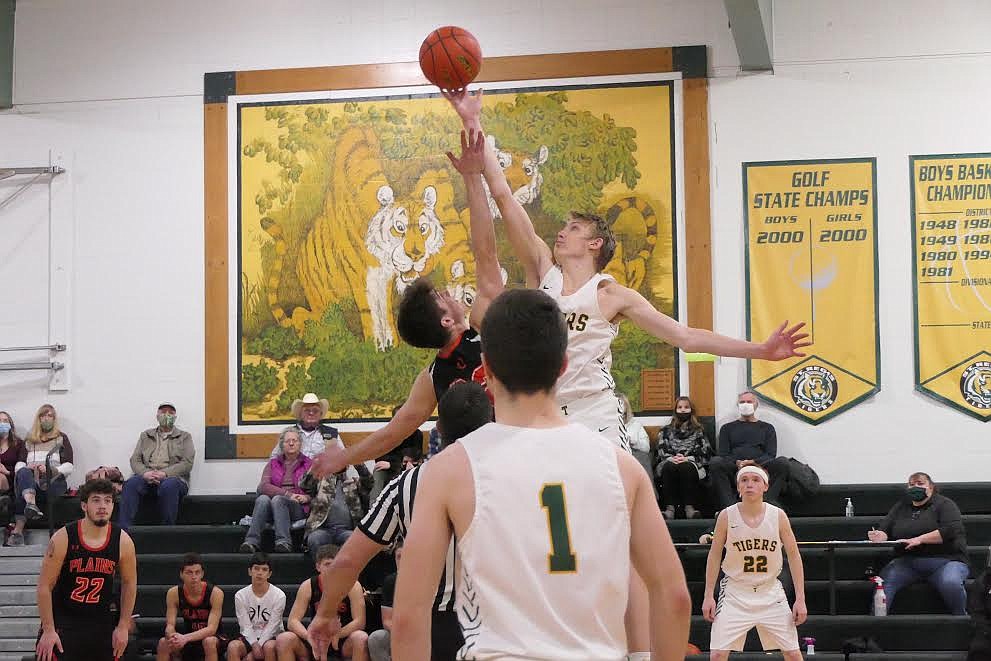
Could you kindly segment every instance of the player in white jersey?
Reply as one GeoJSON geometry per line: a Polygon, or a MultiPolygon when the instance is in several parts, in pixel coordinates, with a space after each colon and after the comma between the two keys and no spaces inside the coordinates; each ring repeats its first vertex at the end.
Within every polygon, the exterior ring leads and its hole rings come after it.
{"type": "Polygon", "coordinates": [[[797,543],[787,516],[781,509],[762,501],[768,486],[768,475],[761,467],[747,465],[737,473],[737,487],[743,501],[723,510],[718,517],[706,566],[705,596],[702,608],[705,619],[713,623],[710,642],[710,660],[726,661],[731,650],[742,651],[747,633],[756,626],[764,650],[780,649],[787,661],[800,661],[802,657],[799,647],[797,628],[807,617],[804,588],[804,570],[797,543]],[[782,550],[787,554],[795,589],[795,605],[790,609],[783,587],[778,579],[783,564],[782,550]],[[712,596],[724,548],[725,556],[722,560],[723,577],[717,602],[712,596]]]}
{"type": "Polygon", "coordinates": [[[564,367],[567,335],[560,309],[550,297],[536,290],[510,290],[499,296],[489,308],[482,325],[483,361],[499,422],[483,426],[426,463],[398,581],[393,620],[393,655],[399,661],[429,658],[429,616],[452,531],[458,540],[461,559],[456,606],[466,641],[460,659],[620,660],[627,654],[624,620],[630,562],[646,581],[650,598],[649,618],[654,632],[653,653],[656,661],[682,660],[687,643],[690,603],[682,567],[659,512],[648,476],[633,457],[580,425],[569,424],[555,403],[554,386],[564,367]]]}
{"type": "MultiPolygon", "coordinates": [[[[776,360],[805,355],[798,350],[810,345],[800,323],[789,328],[786,320],[763,344],[746,341],[683,325],[654,308],[640,293],[601,273],[612,259],[617,243],[609,224],[599,216],[572,212],[558,233],[552,251],[537,233],[525,209],[513,195],[493,149],[481,138],[481,90],[472,96],[464,90],[444,93],[462,120],[469,140],[462,139],[463,151],[460,160],[450,156],[456,167],[467,179],[467,172],[482,173],[504,221],[510,243],[525,272],[527,288],[539,288],[552,296],[562,308],[568,325],[568,358],[566,371],[562,374],[557,401],[564,414],[628,449],[623,407],[615,392],[611,375],[611,343],[623,318],[656,337],[685,351],[755,359],[776,360]]],[[[647,611],[642,581],[631,578],[628,632],[631,651],[641,659],[651,637],[642,614],[647,611]]],[[[483,223],[471,223],[472,242],[476,255],[496,242],[480,232],[483,223]]],[[[478,271],[478,287],[495,288],[491,273],[478,271]]],[[[470,205],[473,191],[468,190],[470,205]]]]}

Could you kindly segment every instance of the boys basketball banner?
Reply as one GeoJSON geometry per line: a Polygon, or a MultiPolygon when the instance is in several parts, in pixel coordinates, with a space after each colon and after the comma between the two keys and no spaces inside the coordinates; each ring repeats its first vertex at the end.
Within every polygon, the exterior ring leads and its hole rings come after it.
{"type": "Polygon", "coordinates": [[[813,344],[810,355],[783,363],[748,361],[748,384],[764,399],[810,424],[818,424],[861,402],[880,390],[877,282],[876,201],[876,164],[873,158],[743,163],[743,177],[745,206],[747,313],[748,339],[762,341],[783,322],[805,321],[813,344]]]}
{"type": "Polygon", "coordinates": [[[912,190],[912,222],[915,306],[915,349],[916,389],[983,421],[991,420],[991,153],[910,156],[912,190]]]}

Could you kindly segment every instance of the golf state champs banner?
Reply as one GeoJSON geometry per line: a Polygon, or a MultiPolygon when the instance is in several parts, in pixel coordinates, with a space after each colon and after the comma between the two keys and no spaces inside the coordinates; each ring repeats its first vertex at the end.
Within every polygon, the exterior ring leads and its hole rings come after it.
{"type": "Polygon", "coordinates": [[[743,163],[743,177],[746,242],[747,329],[750,340],[763,341],[786,319],[792,324],[803,320],[813,342],[806,357],[777,362],[748,361],[748,384],[760,397],[813,426],[847,410],[880,390],[877,282],[876,199],[876,161],[870,158],[743,163]]]}
{"type": "Polygon", "coordinates": [[[991,419],[991,153],[910,156],[910,167],[912,190],[912,227],[914,263],[916,389],[985,422],[991,419]]]}

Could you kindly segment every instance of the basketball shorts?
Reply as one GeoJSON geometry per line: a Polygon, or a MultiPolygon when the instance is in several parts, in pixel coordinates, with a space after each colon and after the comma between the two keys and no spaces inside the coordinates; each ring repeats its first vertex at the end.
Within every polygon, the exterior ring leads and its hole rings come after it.
{"type": "Polygon", "coordinates": [[[763,650],[791,651],[799,649],[798,635],[791,609],[780,581],[776,580],[757,586],[736,583],[724,578],[721,583],[715,619],[711,629],[710,650],[742,651],[749,631],[756,626],[763,650]]]}
{"type": "MultiPolygon", "coordinates": [[[[56,630],[59,636],[63,652],[59,652],[57,647],[53,650],[56,661],[114,661],[113,645],[112,638],[115,626],[112,621],[104,622],[74,623],[67,625],[56,622],[56,630]]],[[[37,641],[41,639],[41,631],[39,630],[37,641]]]]}
{"type": "Polygon", "coordinates": [[[607,390],[590,396],[567,402],[561,403],[561,410],[569,422],[576,422],[604,436],[618,446],[629,452],[630,446],[625,422],[622,403],[612,390],[607,390]]]}
{"type": "MultiPolygon", "coordinates": [[[[203,661],[205,658],[205,652],[202,641],[195,641],[184,646],[181,651],[181,657],[182,661],[203,661]]],[[[222,636],[216,636],[218,642],[217,646],[218,650],[218,658],[224,658],[226,653],[226,648],[227,640],[222,636]]],[[[250,646],[247,647],[250,651],[250,646]]]]}
{"type": "Polygon", "coordinates": [[[434,611],[432,618],[431,641],[431,661],[456,661],[458,652],[465,643],[456,612],[434,611]]]}

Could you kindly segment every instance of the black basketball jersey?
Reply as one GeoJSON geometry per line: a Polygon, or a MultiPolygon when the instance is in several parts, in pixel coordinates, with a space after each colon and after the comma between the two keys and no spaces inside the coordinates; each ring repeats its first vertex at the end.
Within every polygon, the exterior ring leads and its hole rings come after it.
{"type": "Polygon", "coordinates": [[[203,581],[203,592],[198,600],[194,601],[189,598],[182,584],[178,585],[178,615],[183,621],[180,633],[188,634],[207,627],[211,609],[211,598],[213,587],[209,582],[203,581]]]}
{"type": "Polygon", "coordinates": [[[430,368],[430,372],[437,401],[439,402],[450,386],[456,383],[468,381],[475,381],[485,386],[485,374],[481,359],[481,343],[479,334],[473,329],[469,328],[461,336],[457,343],[438,352],[430,368]]]}
{"type": "MultiPolygon", "coordinates": [[[[311,577],[310,581],[311,591],[311,596],[308,609],[308,615],[311,617],[315,615],[323,594],[322,585],[322,578],[320,573],[311,577]]],[[[350,623],[353,619],[350,600],[346,595],[343,600],[338,604],[337,612],[341,626],[345,626],[350,623]]]]}
{"type": "Polygon", "coordinates": [[[106,540],[101,547],[88,547],[82,537],[82,519],[65,526],[68,539],[67,551],[53,593],[53,615],[57,626],[73,621],[109,619],[114,598],[114,580],[117,574],[120,555],[120,529],[112,524],[106,525],[106,540]]]}

